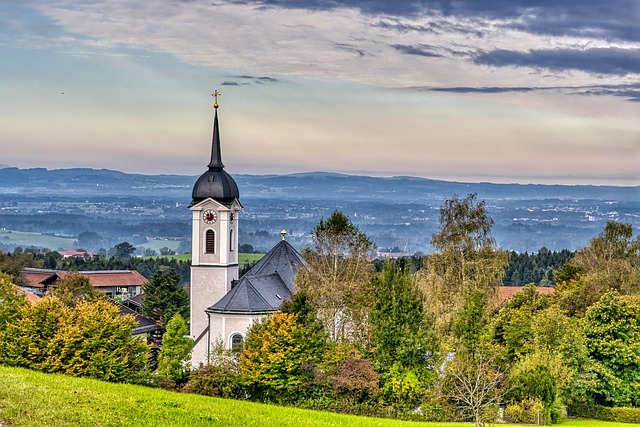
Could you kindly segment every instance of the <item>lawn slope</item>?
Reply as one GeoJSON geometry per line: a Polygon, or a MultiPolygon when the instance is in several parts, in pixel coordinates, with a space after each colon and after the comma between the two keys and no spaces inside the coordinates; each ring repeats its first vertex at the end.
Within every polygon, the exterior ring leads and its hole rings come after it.
{"type": "MultiPolygon", "coordinates": [[[[397,420],[368,418],[273,406],[248,402],[213,398],[204,396],[175,393],[147,387],[108,383],[95,380],[40,373],[23,369],[0,366],[0,427],[36,426],[86,426],[101,427],[124,426],[150,427],[155,426],[195,427],[204,426],[256,427],[261,426],[308,427],[343,426],[350,427],[450,427],[469,426],[472,424],[450,423],[445,424],[405,422],[397,420]]],[[[595,421],[570,421],[565,426],[632,426],[632,424],[606,423],[595,421]]]]}

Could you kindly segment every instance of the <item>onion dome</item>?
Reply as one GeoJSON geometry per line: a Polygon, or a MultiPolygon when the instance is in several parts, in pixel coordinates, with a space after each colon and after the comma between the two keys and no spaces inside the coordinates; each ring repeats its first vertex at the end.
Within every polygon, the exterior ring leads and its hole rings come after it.
{"type": "Polygon", "coordinates": [[[218,94],[217,90],[214,94],[216,101],[214,105],[215,111],[213,129],[211,159],[208,166],[208,170],[203,173],[196,182],[193,188],[191,206],[207,198],[211,198],[223,204],[229,204],[235,199],[239,199],[239,190],[233,178],[228,173],[224,171],[224,166],[222,162],[221,153],[217,110],[218,108],[217,99],[218,94]]]}

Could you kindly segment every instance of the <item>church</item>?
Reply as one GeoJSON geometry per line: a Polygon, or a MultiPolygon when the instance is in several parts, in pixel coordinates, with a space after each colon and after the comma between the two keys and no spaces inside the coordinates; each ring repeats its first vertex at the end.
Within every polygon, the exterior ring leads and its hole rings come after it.
{"type": "Polygon", "coordinates": [[[192,255],[190,293],[190,334],[194,341],[192,356],[192,365],[206,364],[213,345],[221,341],[227,349],[241,344],[251,324],[269,314],[278,311],[281,305],[294,291],[294,278],[299,268],[304,268],[305,264],[301,256],[285,239],[286,232],[282,232],[282,239],[240,279],[239,276],[238,253],[238,233],[242,206],[237,185],[232,177],[225,171],[222,163],[217,100],[219,94],[216,90],[213,95],[215,99],[211,156],[207,170],[197,179],[192,191],[192,200],[189,207],[192,213],[192,255]]]}

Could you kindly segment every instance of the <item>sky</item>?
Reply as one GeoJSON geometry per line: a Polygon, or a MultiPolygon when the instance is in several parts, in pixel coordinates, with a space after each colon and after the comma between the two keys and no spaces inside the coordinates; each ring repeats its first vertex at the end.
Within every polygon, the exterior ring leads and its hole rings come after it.
{"type": "Polygon", "coordinates": [[[279,174],[319,171],[378,176],[412,176],[468,182],[616,185],[640,186],[640,0],[428,0],[406,1],[376,0],[46,0],[0,1],[0,164],[24,168],[106,168],[130,173],[200,175],[209,163],[214,89],[221,93],[218,112],[225,170],[232,174],[279,174]]]}

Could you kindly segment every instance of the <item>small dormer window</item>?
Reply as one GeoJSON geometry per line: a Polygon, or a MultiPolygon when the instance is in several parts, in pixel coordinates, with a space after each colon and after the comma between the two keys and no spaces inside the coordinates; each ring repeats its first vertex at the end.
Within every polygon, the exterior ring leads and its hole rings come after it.
{"type": "Polygon", "coordinates": [[[205,238],[205,253],[210,254],[214,254],[215,252],[215,231],[210,229],[206,231],[205,238]]]}

